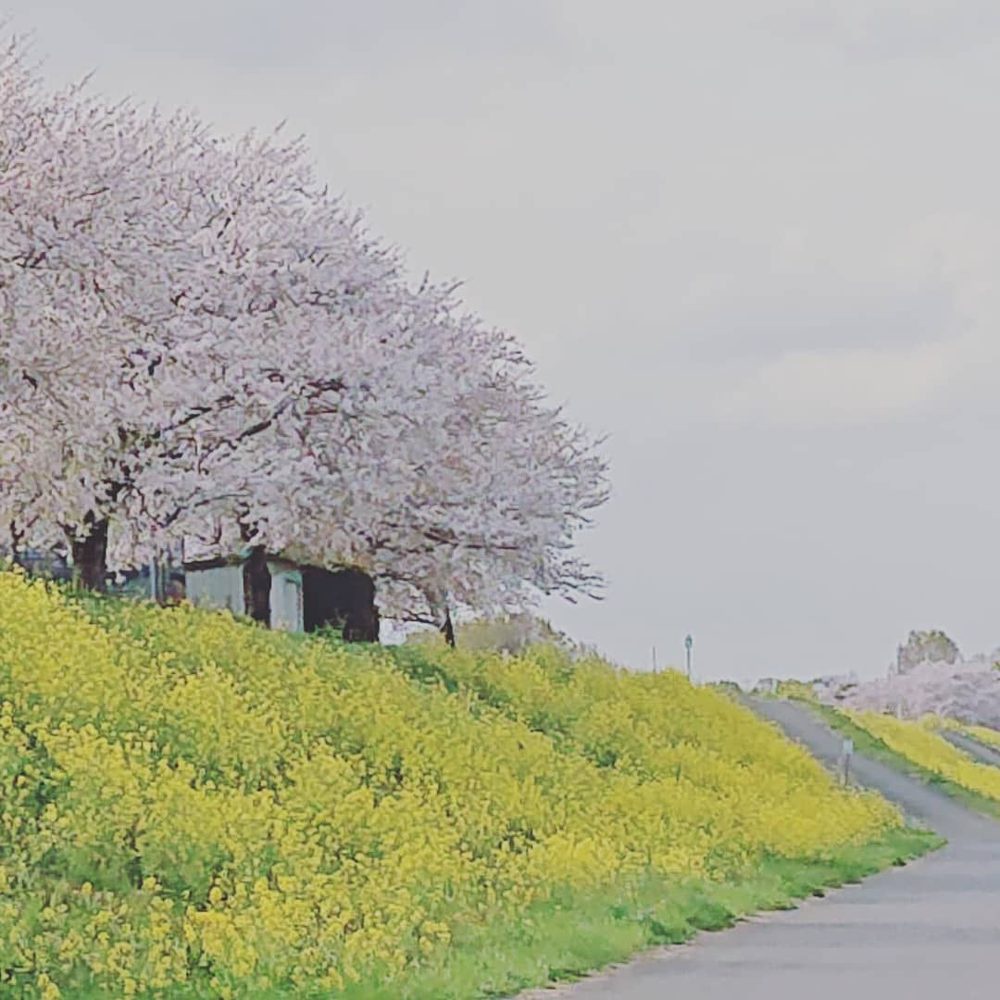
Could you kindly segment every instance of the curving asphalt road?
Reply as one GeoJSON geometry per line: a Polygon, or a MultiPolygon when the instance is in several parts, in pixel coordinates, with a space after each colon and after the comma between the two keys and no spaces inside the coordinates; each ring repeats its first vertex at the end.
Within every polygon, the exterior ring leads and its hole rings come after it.
{"type": "Polygon", "coordinates": [[[943,731],[941,735],[959,749],[968,754],[981,763],[1000,767],[1000,751],[963,734],[951,731],[943,731]]]}
{"type": "MultiPolygon", "coordinates": [[[[521,1000],[594,1000],[877,1000],[993,1000],[1000,995],[1000,824],[970,812],[946,796],[875,761],[854,755],[852,773],[857,782],[879,790],[917,820],[948,837],[948,846],[903,868],[892,869],[818,899],[807,900],[799,909],[754,918],[726,932],[699,935],[690,945],[656,950],[622,967],[569,986],[524,994],[521,1000]]],[[[789,702],[756,701],[752,707],[828,763],[836,762],[842,740],[804,707],[789,702]]]]}

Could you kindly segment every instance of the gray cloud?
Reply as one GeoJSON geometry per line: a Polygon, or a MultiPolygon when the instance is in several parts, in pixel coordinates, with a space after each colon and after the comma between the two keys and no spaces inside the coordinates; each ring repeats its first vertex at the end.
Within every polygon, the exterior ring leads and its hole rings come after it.
{"type": "Polygon", "coordinates": [[[953,291],[946,286],[929,284],[901,288],[887,287],[874,283],[859,287],[826,276],[810,284],[782,287],[778,281],[763,281],[756,289],[735,291],[719,301],[701,307],[678,340],[698,360],[752,360],[805,351],[842,351],[861,348],[902,348],[937,342],[960,327],[953,291]]]}
{"type": "Polygon", "coordinates": [[[127,0],[103,0],[83,7],[69,3],[23,5],[26,15],[38,22],[76,21],[111,47],[146,53],[179,55],[209,60],[217,66],[268,70],[327,65],[371,73],[418,64],[425,67],[428,59],[460,62],[476,59],[542,60],[555,50],[562,56],[569,54],[558,16],[550,5],[517,0],[501,5],[463,3],[458,0],[426,0],[418,5],[399,0],[382,0],[361,4],[337,0],[321,4],[312,0],[287,0],[279,5],[263,0],[247,0],[240,4],[178,0],[154,10],[127,0]]]}
{"type": "Polygon", "coordinates": [[[897,3],[867,3],[862,0],[824,0],[815,4],[789,4],[787,8],[765,19],[765,23],[795,37],[831,45],[850,57],[867,61],[894,59],[951,58],[990,46],[1000,37],[1000,11],[989,1],[955,3],[944,0],[901,0],[897,3]]]}

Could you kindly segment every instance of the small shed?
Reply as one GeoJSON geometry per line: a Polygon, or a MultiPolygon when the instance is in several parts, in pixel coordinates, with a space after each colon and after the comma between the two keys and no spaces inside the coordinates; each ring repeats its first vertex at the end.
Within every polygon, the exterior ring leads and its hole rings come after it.
{"type": "Polygon", "coordinates": [[[295,632],[312,632],[324,627],[341,628],[344,640],[377,642],[379,637],[379,614],[374,602],[374,583],[364,572],[350,568],[330,569],[302,564],[258,549],[246,549],[234,556],[193,560],[184,562],[186,598],[195,605],[229,610],[235,614],[248,616],[272,628],[295,632]]]}
{"type": "Polygon", "coordinates": [[[255,583],[248,581],[247,569],[252,554],[246,553],[233,557],[212,559],[185,563],[185,596],[195,605],[228,610],[235,614],[261,618],[255,609],[267,607],[266,623],[269,627],[299,632],[304,631],[304,606],[302,590],[303,585],[301,569],[294,563],[276,556],[266,555],[262,566],[266,570],[267,592],[263,599],[249,592],[255,583]]]}

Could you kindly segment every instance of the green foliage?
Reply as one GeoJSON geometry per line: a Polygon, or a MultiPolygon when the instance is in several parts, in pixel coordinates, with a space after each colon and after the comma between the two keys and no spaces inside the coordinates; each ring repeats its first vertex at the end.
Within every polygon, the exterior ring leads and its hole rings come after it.
{"type": "MultiPolygon", "coordinates": [[[[517,656],[536,645],[552,645],[577,658],[594,654],[594,650],[573,640],[553,627],[549,621],[528,613],[521,613],[492,618],[483,618],[455,625],[456,646],[461,649],[473,651],[498,652],[517,656]]],[[[407,639],[407,644],[443,648],[445,644],[441,634],[433,629],[412,633],[407,639]]]]}
{"type": "Polygon", "coordinates": [[[789,698],[797,700],[812,702],[817,702],[817,698],[811,684],[796,680],[784,680],[779,682],[776,693],[776,696],[780,698],[789,698]]]}
{"type": "Polygon", "coordinates": [[[958,646],[942,630],[928,630],[926,631],[911,631],[905,644],[899,647],[897,654],[897,669],[904,674],[921,663],[936,662],[954,664],[960,657],[958,646]]]}

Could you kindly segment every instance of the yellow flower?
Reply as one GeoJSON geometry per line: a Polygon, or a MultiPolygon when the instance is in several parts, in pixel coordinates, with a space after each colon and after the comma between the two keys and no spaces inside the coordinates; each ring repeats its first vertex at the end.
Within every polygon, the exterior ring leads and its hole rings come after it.
{"type": "Polygon", "coordinates": [[[86,613],[70,599],[20,575],[0,573],[0,765],[14,780],[0,810],[0,830],[10,848],[0,872],[0,936],[15,955],[37,955],[39,988],[52,997],[97,990],[112,996],[179,992],[183,984],[242,1000],[274,991],[337,990],[374,974],[390,979],[450,945],[456,929],[475,921],[525,921],[528,907],[565,889],[602,890],[644,874],[717,879],[752,870],[765,855],[814,856],[842,844],[869,841],[901,821],[897,811],[873,796],[843,791],[810,756],[721,694],[693,687],[679,674],[630,674],[593,659],[571,664],[556,650],[542,647],[517,658],[458,651],[433,653],[432,671],[382,650],[353,649],[262,630],[195,608],[103,603],[86,613]],[[95,869],[49,877],[41,862],[52,857],[95,859],[95,869]],[[45,929],[26,930],[17,912],[29,904],[44,916],[45,929]]]}

